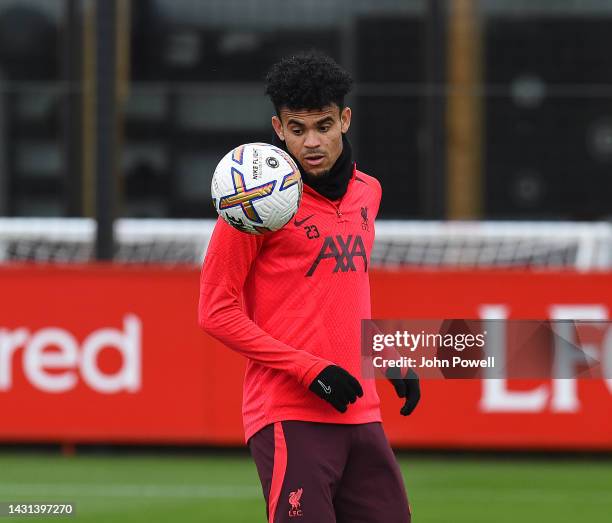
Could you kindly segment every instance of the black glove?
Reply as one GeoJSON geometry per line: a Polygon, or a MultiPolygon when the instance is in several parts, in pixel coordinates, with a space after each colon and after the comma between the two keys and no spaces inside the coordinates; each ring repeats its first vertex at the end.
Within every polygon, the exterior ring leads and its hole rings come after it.
{"type": "Polygon", "coordinates": [[[389,368],[386,373],[386,377],[390,380],[394,387],[398,396],[401,398],[405,398],[405,402],[400,411],[401,415],[406,416],[410,415],[414,410],[419,402],[421,395],[418,375],[411,369],[409,369],[405,377],[402,379],[401,369],[394,367],[396,368],[389,368]]]}
{"type": "Polygon", "coordinates": [[[354,403],[358,396],[363,397],[363,391],[359,381],[344,369],[335,365],[329,365],[318,374],[309,387],[309,390],[324,400],[328,402],[337,410],[342,413],[346,412],[348,403],[354,403]]]}

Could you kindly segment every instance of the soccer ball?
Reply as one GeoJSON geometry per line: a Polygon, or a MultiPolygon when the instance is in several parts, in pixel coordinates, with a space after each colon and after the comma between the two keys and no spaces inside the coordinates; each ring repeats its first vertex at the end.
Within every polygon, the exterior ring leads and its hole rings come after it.
{"type": "Polygon", "coordinates": [[[225,155],[216,167],[212,180],[211,193],[214,206],[220,216],[229,224],[241,231],[253,234],[261,234],[278,230],[288,223],[297,212],[301,201],[303,184],[299,169],[293,159],[283,150],[267,143],[251,143],[238,146],[225,155]]]}

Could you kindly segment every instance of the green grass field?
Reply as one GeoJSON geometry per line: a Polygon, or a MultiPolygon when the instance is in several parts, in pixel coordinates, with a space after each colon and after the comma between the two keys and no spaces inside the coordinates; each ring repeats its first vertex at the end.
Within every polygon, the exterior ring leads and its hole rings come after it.
{"type": "MultiPolygon", "coordinates": [[[[255,467],[247,456],[127,456],[121,455],[64,457],[53,455],[0,453],[0,502],[19,501],[65,503],[76,503],[75,517],[60,519],[85,523],[226,522],[265,522],[265,512],[255,467]]],[[[422,523],[537,523],[580,521],[594,523],[612,522],[612,460],[561,461],[537,459],[433,457],[400,457],[400,461],[414,512],[413,522],[422,523]]],[[[49,518],[18,517],[18,521],[41,521],[49,518]]]]}

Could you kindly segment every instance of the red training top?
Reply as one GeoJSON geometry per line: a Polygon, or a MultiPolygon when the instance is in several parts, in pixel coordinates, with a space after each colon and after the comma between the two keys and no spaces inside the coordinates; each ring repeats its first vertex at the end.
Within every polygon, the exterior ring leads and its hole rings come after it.
{"type": "Polygon", "coordinates": [[[361,319],[371,319],[370,291],[368,270],[375,233],[374,223],[382,196],[379,181],[355,169],[344,197],[338,202],[331,201],[305,185],[301,205],[295,218],[277,232],[259,236],[238,231],[219,218],[210,241],[201,274],[199,316],[200,327],[229,347],[248,358],[243,390],[243,418],[246,440],[266,425],[277,421],[290,420],[351,424],[380,421],[379,400],[373,379],[363,380],[361,369],[361,319]],[[361,382],[365,394],[343,414],[307,389],[321,370],[332,363],[343,367],[361,382]]]}

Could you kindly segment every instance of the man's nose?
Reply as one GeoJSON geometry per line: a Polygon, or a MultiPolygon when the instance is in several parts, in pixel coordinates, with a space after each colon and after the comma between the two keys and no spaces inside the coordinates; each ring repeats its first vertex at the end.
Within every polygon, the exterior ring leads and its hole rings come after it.
{"type": "Polygon", "coordinates": [[[304,146],[308,148],[315,148],[319,146],[320,145],[320,141],[318,135],[315,131],[308,131],[306,134],[305,143],[304,141],[304,146]]]}

